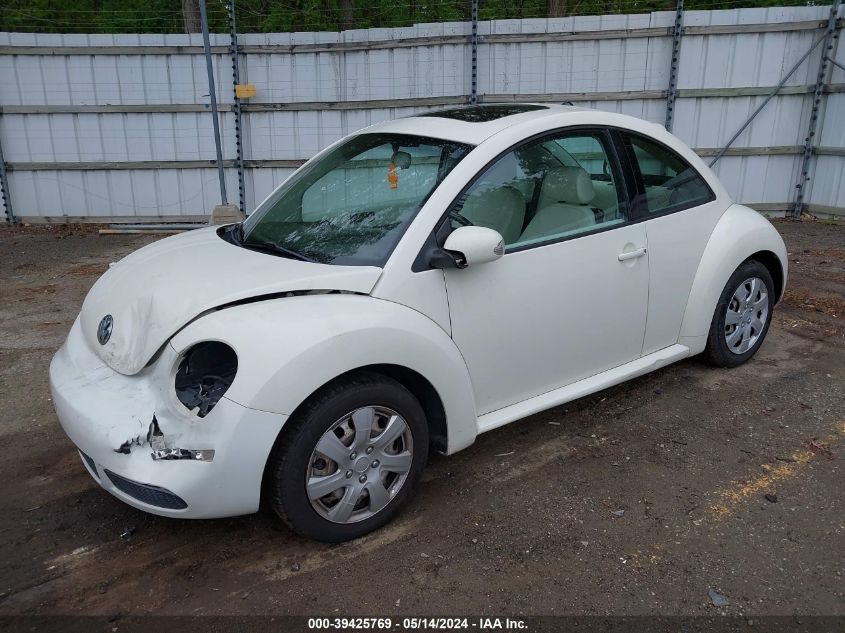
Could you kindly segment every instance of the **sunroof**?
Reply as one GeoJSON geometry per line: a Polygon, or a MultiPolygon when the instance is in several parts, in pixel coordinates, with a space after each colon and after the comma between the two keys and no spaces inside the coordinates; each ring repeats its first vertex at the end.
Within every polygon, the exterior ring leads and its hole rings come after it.
{"type": "Polygon", "coordinates": [[[514,115],[548,108],[542,105],[532,104],[492,104],[488,105],[467,106],[429,112],[418,116],[446,118],[467,122],[487,122],[514,115]]]}

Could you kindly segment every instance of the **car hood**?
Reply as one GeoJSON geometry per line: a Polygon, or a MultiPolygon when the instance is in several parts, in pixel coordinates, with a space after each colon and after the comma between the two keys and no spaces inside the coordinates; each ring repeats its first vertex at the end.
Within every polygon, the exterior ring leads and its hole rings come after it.
{"type": "Polygon", "coordinates": [[[249,250],[225,241],[217,233],[215,226],[170,237],[144,247],[114,264],[91,288],[82,306],[80,323],[85,339],[98,356],[115,371],[128,375],[135,374],[145,366],[161,346],[186,324],[208,310],[236,301],[288,292],[316,290],[332,290],[369,294],[382,272],[378,267],[328,265],[305,262],[249,250]],[[111,316],[111,333],[104,345],[98,341],[98,329],[107,315],[111,316]]]}

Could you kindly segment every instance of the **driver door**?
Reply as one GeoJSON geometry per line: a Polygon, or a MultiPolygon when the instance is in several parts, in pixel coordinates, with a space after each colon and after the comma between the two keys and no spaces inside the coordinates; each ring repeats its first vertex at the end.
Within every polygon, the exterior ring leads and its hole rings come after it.
{"type": "Polygon", "coordinates": [[[453,338],[467,363],[472,380],[478,415],[483,415],[640,358],[646,322],[649,278],[645,226],[630,222],[627,192],[609,134],[601,130],[578,130],[529,141],[497,159],[456,199],[447,220],[454,227],[470,223],[495,229],[505,237],[506,253],[499,261],[445,271],[453,338]]]}

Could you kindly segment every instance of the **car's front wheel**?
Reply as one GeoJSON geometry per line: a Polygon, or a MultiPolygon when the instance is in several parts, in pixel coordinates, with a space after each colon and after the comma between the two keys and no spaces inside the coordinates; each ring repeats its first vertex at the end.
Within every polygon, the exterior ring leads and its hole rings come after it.
{"type": "Polygon", "coordinates": [[[357,538],[387,523],[411,495],[422,474],[428,451],[428,428],[423,410],[416,398],[399,382],[381,374],[361,373],[334,382],[310,398],[286,425],[272,452],[267,471],[268,497],[273,508],[282,520],[298,533],[321,541],[336,542],[357,538]]]}
{"type": "Polygon", "coordinates": [[[755,260],[747,260],[732,274],[721,295],[712,319],[705,355],[712,364],[724,367],[735,367],[742,364],[751,358],[761,346],[769,328],[775,296],[773,280],[767,268],[761,263],[755,260]]]}

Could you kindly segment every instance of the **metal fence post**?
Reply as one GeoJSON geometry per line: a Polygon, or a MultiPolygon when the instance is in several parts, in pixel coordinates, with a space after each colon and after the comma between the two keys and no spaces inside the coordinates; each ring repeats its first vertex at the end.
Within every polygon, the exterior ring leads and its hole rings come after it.
{"type": "Polygon", "coordinates": [[[221,201],[223,205],[228,204],[226,191],[225,176],[220,136],[218,113],[215,84],[210,47],[206,3],[205,0],[199,0],[202,33],[207,70],[213,125],[218,173],[221,195],[221,201]]]}
{"type": "Polygon", "coordinates": [[[799,217],[804,210],[805,204],[806,185],[810,178],[810,163],[815,152],[815,139],[821,107],[822,98],[827,80],[830,54],[833,49],[833,41],[837,27],[837,20],[840,0],[833,0],[830,10],[827,27],[826,27],[817,77],[812,97],[812,102],[807,135],[804,141],[801,164],[796,186],[795,199],[789,214],[792,217],[799,217]]]}
{"type": "Polygon", "coordinates": [[[677,84],[681,42],[683,30],[684,0],[677,0],[675,22],[673,32],[673,38],[669,80],[669,84],[667,92],[666,114],[665,121],[665,128],[671,132],[673,123],[676,97],[677,97],[677,84]]]}
{"type": "Polygon", "coordinates": [[[18,223],[13,211],[9,189],[6,169],[2,149],[2,140],[0,140],[0,193],[5,209],[6,221],[11,224],[18,223]]]}
{"type": "Polygon", "coordinates": [[[245,213],[245,192],[243,146],[241,101],[237,93],[237,87],[240,83],[238,42],[237,37],[236,25],[235,0],[230,0],[227,4],[231,43],[230,50],[232,65],[234,100],[236,155],[236,165],[238,174],[239,190],[239,209],[245,213]]]}
{"type": "Polygon", "coordinates": [[[745,121],[731,138],[720,150],[710,162],[708,166],[712,167],[717,163],[742,133],[769,102],[781,89],[789,79],[812,53],[819,44],[826,38],[824,34],[820,38],[816,39],[810,47],[805,53],[781,79],[779,82],[763,101],[745,121]]]}
{"type": "Polygon", "coordinates": [[[478,75],[477,71],[478,59],[478,16],[479,0],[472,0],[471,5],[471,79],[470,104],[475,106],[478,102],[478,95],[477,91],[478,75]]]}

